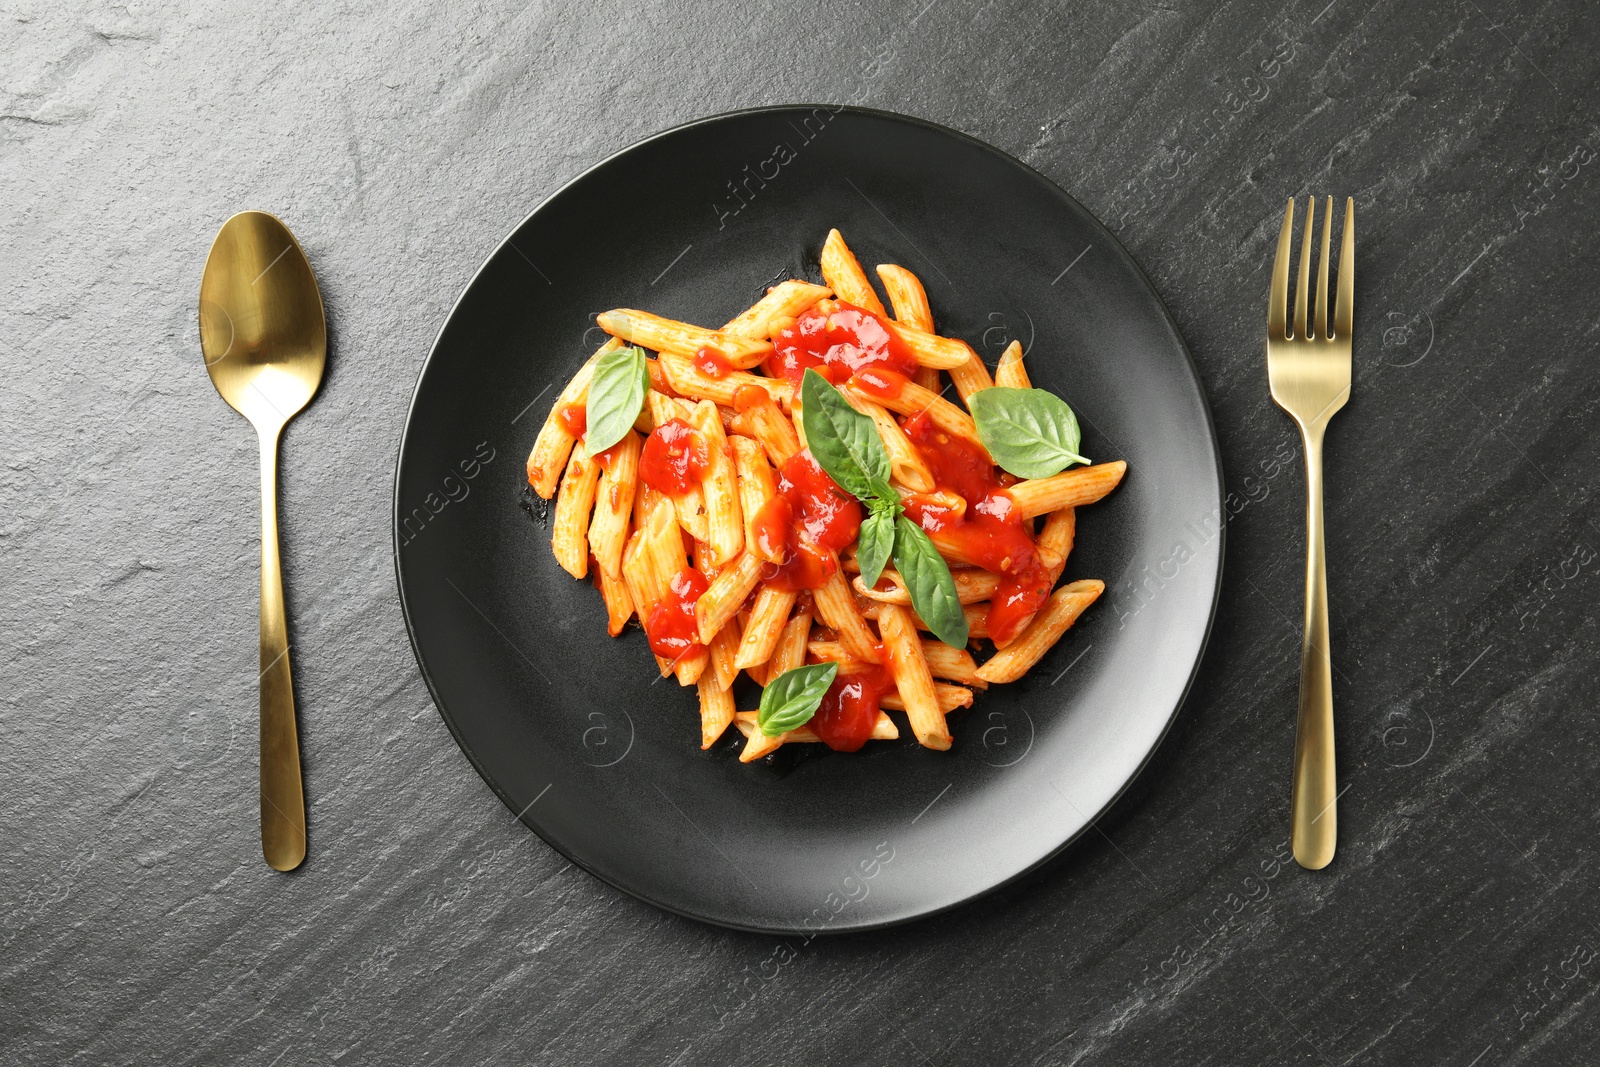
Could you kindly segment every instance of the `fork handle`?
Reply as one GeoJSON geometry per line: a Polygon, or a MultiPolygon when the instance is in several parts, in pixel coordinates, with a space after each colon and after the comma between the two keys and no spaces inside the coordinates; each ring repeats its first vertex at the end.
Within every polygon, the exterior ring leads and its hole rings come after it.
{"type": "Polygon", "coordinates": [[[1329,644],[1323,513],[1322,423],[1302,427],[1307,473],[1307,547],[1304,621],[1292,799],[1292,851],[1299,865],[1309,869],[1322,869],[1334,858],[1337,823],[1333,709],[1329,644]]]}
{"type": "Polygon", "coordinates": [[[276,501],[276,481],[278,428],[260,430],[262,504],[260,610],[260,824],[263,853],[268,865],[278,870],[292,870],[303,861],[306,851],[306,823],[279,549],[276,501]]]}

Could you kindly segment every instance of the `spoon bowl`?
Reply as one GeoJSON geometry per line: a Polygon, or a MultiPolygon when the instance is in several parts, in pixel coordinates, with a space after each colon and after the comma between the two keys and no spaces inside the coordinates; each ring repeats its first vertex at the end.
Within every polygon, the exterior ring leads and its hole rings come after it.
{"type": "Polygon", "coordinates": [[[219,394],[254,425],[259,438],[262,494],[260,652],[261,755],[260,766],[262,848],[269,866],[290,871],[303,861],[306,851],[305,811],[279,552],[276,507],[277,450],[282,428],[316,394],[325,366],[327,342],[325,312],[314,274],[295,237],[279,219],[262,211],[245,211],[227,219],[212,245],[200,285],[199,330],[206,368],[219,394]]]}
{"type": "Polygon", "coordinates": [[[278,218],[262,211],[245,211],[228,219],[213,242],[201,283],[199,320],[202,349],[210,376],[221,397],[259,428],[281,425],[307,404],[319,385],[325,367],[327,340],[324,307],[312,268],[292,233],[278,218]]]}

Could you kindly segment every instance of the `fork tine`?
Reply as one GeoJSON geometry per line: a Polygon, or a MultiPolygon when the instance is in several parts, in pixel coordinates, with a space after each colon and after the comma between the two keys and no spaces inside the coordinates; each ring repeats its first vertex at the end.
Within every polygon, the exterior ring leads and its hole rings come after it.
{"type": "Polygon", "coordinates": [[[1315,217],[1315,199],[1313,195],[1309,200],[1299,265],[1297,296],[1294,317],[1295,328],[1293,336],[1303,339],[1308,337],[1307,326],[1309,306],[1308,295],[1309,275],[1315,217]]]}
{"type": "Polygon", "coordinates": [[[1327,311],[1329,295],[1328,289],[1329,259],[1332,224],[1333,201],[1331,195],[1326,198],[1324,223],[1322,228],[1319,267],[1316,285],[1315,334],[1317,338],[1329,338],[1327,311]]]}
{"type": "Polygon", "coordinates": [[[1288,285],[1295,200],[1289,198],[1279,236],[1269,299],[1268,326],[1269,338],[1286,338],[1288,285]]]}
{"type": "Polygon", "coordinates": [[[1354,242],[1354,209],[1353,198],[1347,198],[1338,272],[1337,295],[1334,330],[1335,336],[1345,338],[1353,336],[1354,242]]]}

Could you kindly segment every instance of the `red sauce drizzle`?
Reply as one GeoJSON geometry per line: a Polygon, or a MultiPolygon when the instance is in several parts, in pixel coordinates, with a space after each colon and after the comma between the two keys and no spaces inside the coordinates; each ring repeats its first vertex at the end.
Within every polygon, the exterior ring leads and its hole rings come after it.
{"type": "Polygon", "coordinates": [[[694,611],[696,602],[709,586],[705,576],[692,568],[684,568],[670,582],[670,595],[654,607],[645,621],[645,628],[652,651],[674,663],[703,649],[698,639],[698,629],[694,611]]]}
{"type": "Polygon", "coordinates": [[[836,751],[852,752],[860,749],[870,737],[879,712],[882,697],[895,688],[892,674],[884,667],[875,666],[869,670],[837,675],[809,724],[823,742],[836,751]]]}
{"type": "Polygon", "coordinates": [[[565,404],[557,410],[557,420],[564,430],[575,437],[582,437],[586,431],[586,407],[582,404],[565,404]]]}
{"type": "Polygon", "coordinates": [[[730,362],[717,350],[708,346],[703,346],[698,349],[694,358],[694,366],[708,376],[717,379],[724,378],[734,369],[730,362]]]}
{"type": "Polygon", "coordinates": [[[942,538],[958,545],[965,556],[975,564],[1003,577],[994,595],[988,621],[989,636],[998,641],[1009,641],[1048,598],[1052,576],[1036,554],[1033,538],[1005,489],[988,454],[975,442],[941,431],[924,413],[906,421],[904,429],[930,467],[938,486],[963,497],[968,502],[965,517],[918,496],[906,500],[907,514],[930,532],[941,532],[942,538]]]}
{"type": "Polygon", "coordinates": [[[709,462],[707,447],[702,435],[682,419],[675,418],[655,428],[646,440],[640,459],[639,476],[643,483],[673,497],[679,497],[698,483],[709,462]]]}
{"type": "Polygon", "coordinates": [[[781,330],[774,340],[774,354],[766,360],[769,374],[799,383],[806,369],[813,368],[836,384],[864,371],[874,369],[887,370],[910,376],[918,366],[915,359],[880,317],[869,311],[841,301],[836,310],[827,314],[815,309],[802,313],[792,325],[781,330]]]}

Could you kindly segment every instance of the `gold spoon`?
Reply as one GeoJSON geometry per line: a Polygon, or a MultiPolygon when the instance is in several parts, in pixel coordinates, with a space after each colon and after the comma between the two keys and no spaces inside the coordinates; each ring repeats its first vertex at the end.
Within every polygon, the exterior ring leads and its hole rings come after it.
{"type": "Polygon", "coordinates": [[[200,283],[199,323],[202,348],[209,376],[222,397],[253,424],[259,436],[262,500],[260,614],[260,816],[263,853],[269,866],[290,871],[303,861],[306,850],[305,812],[280,565],[276,507],[277,447],[282,428],[315,394],[325,367],[326,317],[314,273],[296,239],[280,220],[266,212],[245,211],[228,218],[213,243],[200,283]]]}

